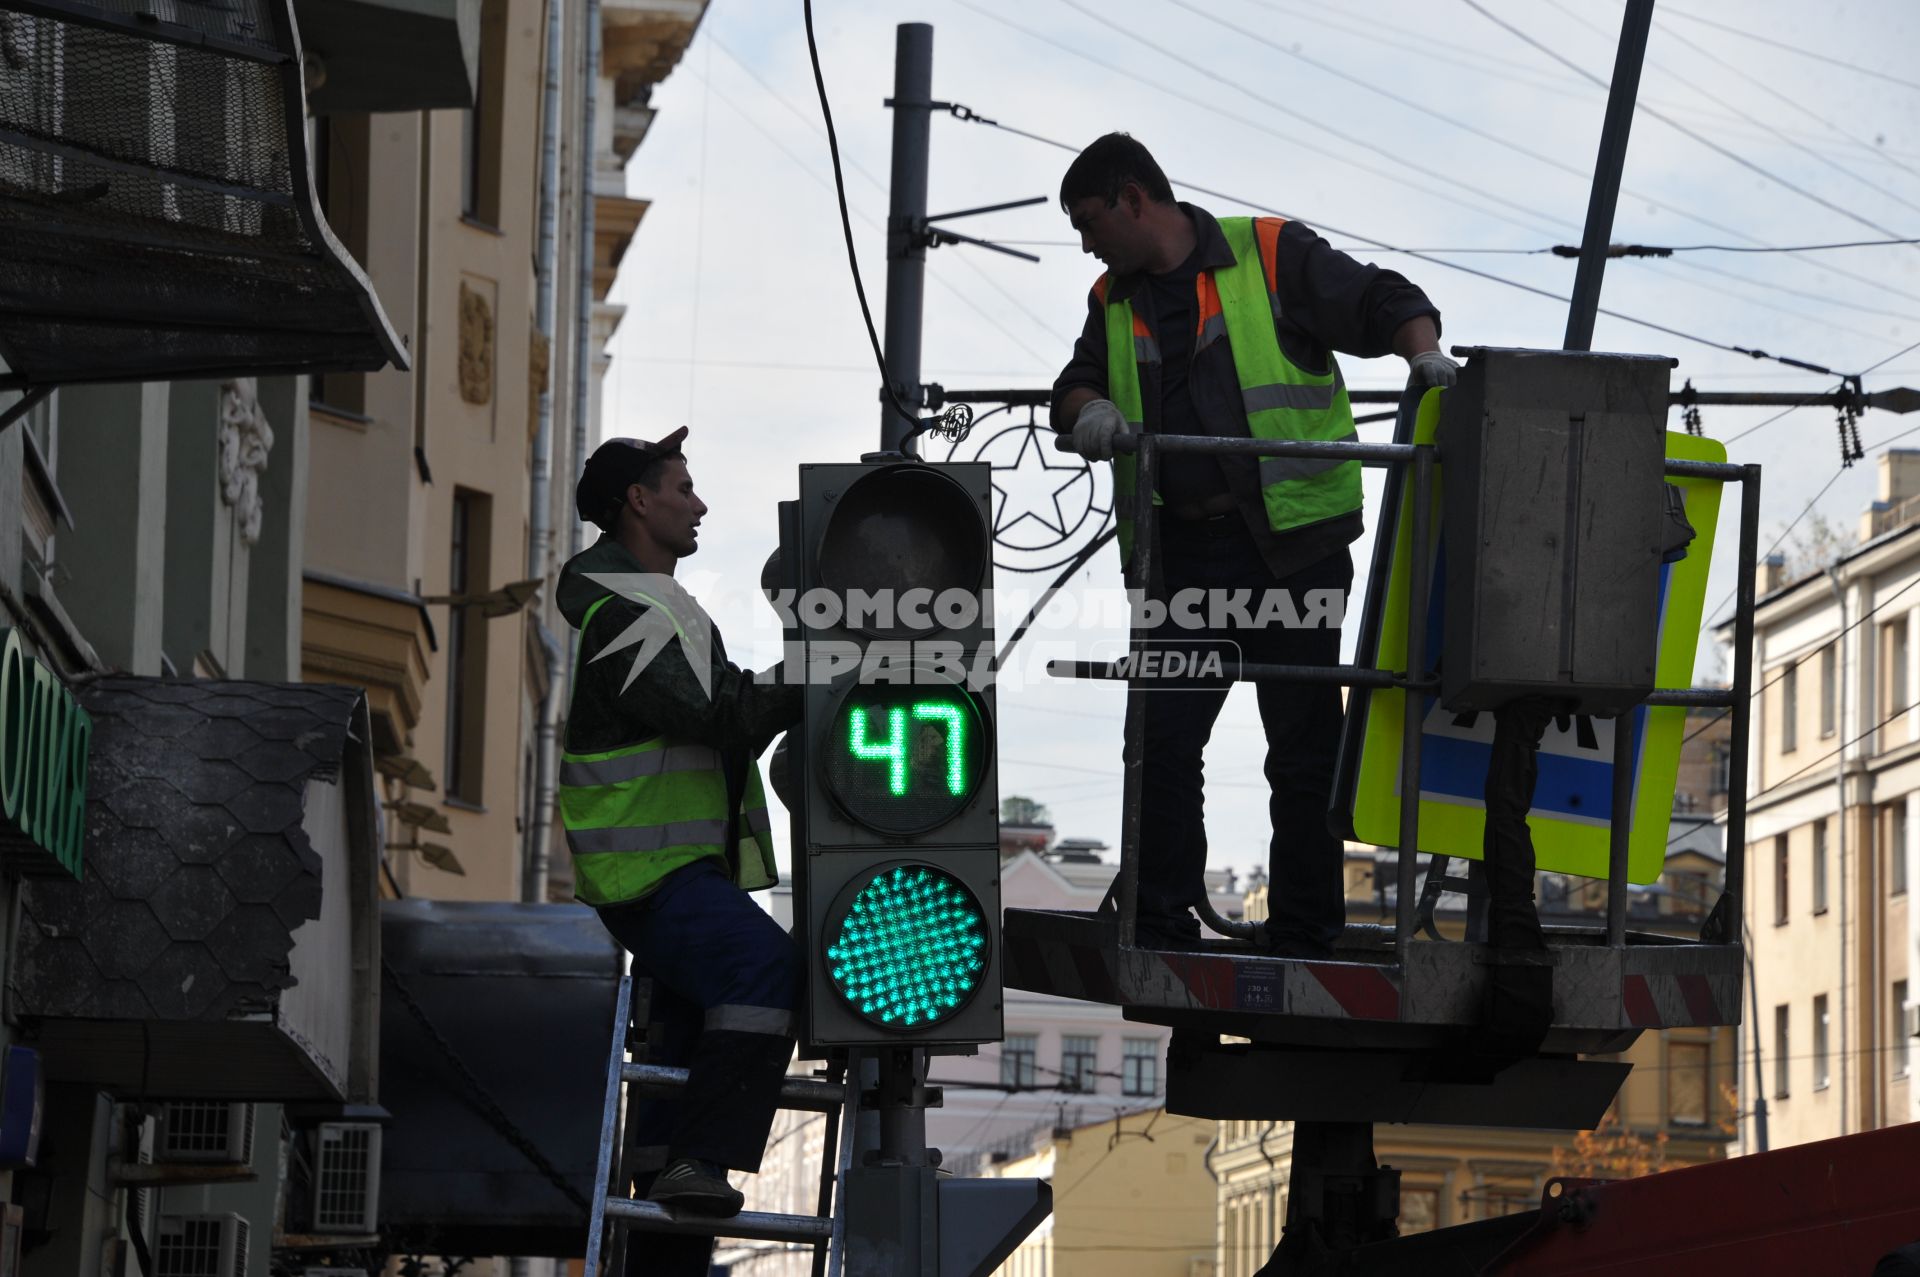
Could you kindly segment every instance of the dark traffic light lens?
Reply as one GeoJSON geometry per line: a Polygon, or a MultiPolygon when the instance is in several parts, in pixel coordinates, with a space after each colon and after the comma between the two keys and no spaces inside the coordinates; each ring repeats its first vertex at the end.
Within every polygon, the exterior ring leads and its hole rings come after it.
{"type": "Polygon", "coordinates": [[[886,637],[907,637],[941,628],[936,618],[926,617],[916,623],[898,603],[909,590],[924,589],[936,597],[952,589],[971,593],[981,588],[991,538],[980,503],[960,484],[934,467],[917,463],[876,469],[855,480],[835,502],[818,551],[820,583],[845,599],[855,591],[895,600],[888,612],[889,624],[861,624],[861,632],[886,637]]]}
{"type": "Polygon", "coordinates": [[[826,781],[839,805],[857,822],[882,834],[910,835],[933,829],[955,817],[972,799],[987,762],[989,728],[975,698],[960,684],[942,682],[910,685],[852,685],[840,699],[819,747],[826,781]]]}
{"type": "Polygon", "coordinates": [[[956,1014],[977,990],[986,972],[989,922],[977,899],[957,878],[924,863],[886,865],[851,889],[851,898],[827,920],[825,957],[832,986],[849,1007],[871,1023],[899,1030],[924,1029],[956,1014]]]}

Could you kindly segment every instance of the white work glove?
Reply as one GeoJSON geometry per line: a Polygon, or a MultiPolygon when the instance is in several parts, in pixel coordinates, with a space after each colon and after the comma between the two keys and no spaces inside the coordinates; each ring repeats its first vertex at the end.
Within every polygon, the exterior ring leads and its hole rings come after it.
{"type": "Polygon", "coordinates": [[[1457,362],[1437,350],[1416,353],[1409,361],[1409,388],[1451,387],[1456,384],[1460,366],[1457,362]]]}
{"type": "Polygon", "coordinates": [[[1096,399],[1083,406],[1077,417],[1071,434],[1074,450],[1088,460],[1110,460],[1114,454],[1113,442],[1116,437],[1130,433],[1125,417],[1114,403],[1106,399],[1096,399]]]}

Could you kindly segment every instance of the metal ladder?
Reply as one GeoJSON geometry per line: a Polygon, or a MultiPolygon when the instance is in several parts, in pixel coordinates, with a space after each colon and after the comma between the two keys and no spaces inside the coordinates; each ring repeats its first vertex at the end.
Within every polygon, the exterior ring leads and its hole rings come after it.
{"type": "Polygon", "coordinates": [[[599,1277],[603,1252],[611,1259],[608,1277],[621,1277],[627,1233],[633,1230],[808,1244],[815,1248],[814,1273],[822,1274],[830,1255],[832,1272],[839,1272],[844,1244],[843,1212],[830,1206],[844,1197],[832,1189],[844,1182],[845,1161],[852,1141],[841,1137],[852,1128],[859,1088],[806,1077],[789,1077],[780,1088],[779,1107],[828,1114],[821,1182],[821,1215],[744,1212],[724,1219],[677,1213],[659,1204],[628,1197],[625,1085],[644,1095],[673,1094],[686,1086],[687,1070],[626,1060],[634,1028],[632,1015],[635,980],[631,974],[623,976],[618,987],[584,1270],[585,1277],[599,1277]]]}

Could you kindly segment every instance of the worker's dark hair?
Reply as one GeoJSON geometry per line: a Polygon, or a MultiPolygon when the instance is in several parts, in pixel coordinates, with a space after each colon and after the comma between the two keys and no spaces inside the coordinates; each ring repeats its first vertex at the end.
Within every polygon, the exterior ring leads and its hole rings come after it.
{"type": "Polygon", "coordinates": [[[627,485],[621,487],[617,499],[605,521],[597,523],[603,530],[609,532],[616,531],[621,512],[627,509],[626,500],[627,487],[636,484],[656,493],[660,492],[666,463],[672,460],[685,461],[685,454],[678,449],[654,455],[640,468],[631,474],[627,485]]]}
{"type": "Polygon", "coordinates": [[[1163,171],[1145,147],[1127,133],[1115,132],[1104,135],[1085,148],[1070,165],[1062,180],[1059,197],[1062,209],[1069,210],[1073,204],[1088,197],[1099,197],[1109,206],[1115,204],[1127,182],[1136,182],[1154,202],[1171,203],[1174,199],[1170,184],[1163,171]]]}

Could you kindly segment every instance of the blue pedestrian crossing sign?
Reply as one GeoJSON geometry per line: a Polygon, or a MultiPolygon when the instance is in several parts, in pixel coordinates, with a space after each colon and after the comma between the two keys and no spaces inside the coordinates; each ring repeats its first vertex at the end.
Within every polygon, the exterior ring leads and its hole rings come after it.
{"type": "MultiPolygon", "coordinates": [[[[1629,730],[1634,763],[1628,879],[1651,884],[1662,873],[1687,712],[1684,708],[1641,706],[1619,720],[1569,715],[1552,723],[1538,753],[1538,779],[1529,824],[1540,870],[1606,878],[1615,731],[1629,730]]],[[[1477,860],[1483,857],[1485,781],[1492,748],[1492,714],[1455,714],[1443,708],[1437,695],[1423,694],[1419,851],[1477,860]]],[[[1672,479],[1684,492],[1687,516],[1697,534],[1685,558],[1662,566],[1655,682],[1661,689],[1690,687],[1721,495],[1719,481],[1690,478],[1672,479]]],[[[1406,692],[1374,691],[1354,710],[1365,718],[1353,797],[1352,826],[1357,840],[1385,847],[1398,846],[1401,755],[1406,692]]],[[[1404,673],[1412,517],[1410,484],[1403,485],[1375,667],[1404,673]]],[[[1445,594],[1445,537],[1435,534],[1426,645],[1436,657],[1441,648],[1445,594]]],[[[1671,431],[1666,435],[1668,458],[1724,463],[1726,449],[1719,442],[1671,431]]],[[[1438,429],[1442,391],[1426,395],[1416,424],[1415,442],[1432,443],[1438,429]]],[[[1432,528],[1442,526],[1443,467],[1435,466],[1432,528]]]]}

